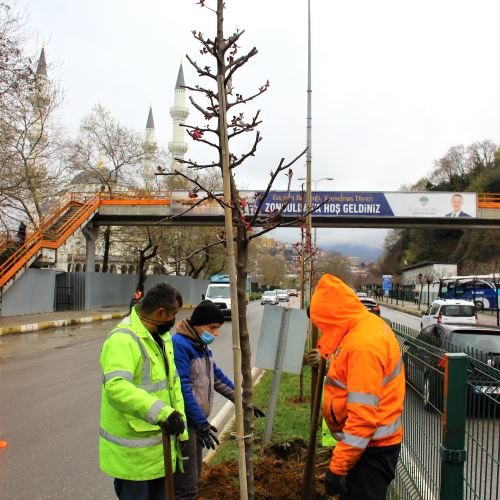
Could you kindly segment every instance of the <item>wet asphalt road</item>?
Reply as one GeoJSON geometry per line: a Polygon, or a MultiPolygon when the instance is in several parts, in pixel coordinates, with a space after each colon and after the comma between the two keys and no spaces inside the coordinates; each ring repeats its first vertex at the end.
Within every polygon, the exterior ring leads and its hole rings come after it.
{"type": "MultiPolygon", "coordinates": [[[[8,441],[8,447],[0,451],[0,498],[11,500],[53,499],[57,500],[78,499],[115,500],[112,479],[100,472],[98,465],[98,439],[101,380],[99,356],[104,337],[118,321],[114,320],[84,325],[0,338],[0,440],[8,441]]],[[[230,322],[226,322],[218,339],[213,345],[214,359],[226,374],[232,378],[232,346],[230,322]]],[[[250,303],[247,311],[254,358],[259,335],[263,309],[259,303],[250,303]]],[[[212,415],[216,414],[226,400],[217,394],[212,415]]],[[[181,319],[187,315],[181,312],[177,319],[181,319]]]]}

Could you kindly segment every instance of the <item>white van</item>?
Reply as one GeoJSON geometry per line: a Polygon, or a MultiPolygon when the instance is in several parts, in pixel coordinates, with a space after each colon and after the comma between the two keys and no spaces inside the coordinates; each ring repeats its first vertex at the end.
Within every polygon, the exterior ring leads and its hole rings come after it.
{"type": "Polygon", "coordinates": [[[211,301],[221,309],[225,317],[231,318],[231,299],[229,277],[225,275],[216,275],[212,277],[204,298],[211,301]]]}

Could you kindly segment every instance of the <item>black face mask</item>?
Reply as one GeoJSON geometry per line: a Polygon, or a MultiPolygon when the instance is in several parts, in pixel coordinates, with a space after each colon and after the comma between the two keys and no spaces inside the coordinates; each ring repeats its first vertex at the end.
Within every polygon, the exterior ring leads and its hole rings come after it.
{"type": "Polygon", "coordinates": [[[172,319],[165,323],[158,324],[156,325],[157,327],[158,333],[161,335],[165,333],[170,331],[170,330],[175,324],[175,318],[172,319]]]}

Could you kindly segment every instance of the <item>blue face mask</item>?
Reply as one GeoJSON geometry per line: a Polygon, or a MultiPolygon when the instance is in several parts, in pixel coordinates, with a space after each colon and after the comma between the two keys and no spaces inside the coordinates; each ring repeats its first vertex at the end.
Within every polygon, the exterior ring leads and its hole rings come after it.
{"type": "Polygon", "coordinates": [[[210,344],[214,341],[216,337],[210,333],[206,331],[203,331],[199,338],[202,343],[206,345],[210,344]]]}

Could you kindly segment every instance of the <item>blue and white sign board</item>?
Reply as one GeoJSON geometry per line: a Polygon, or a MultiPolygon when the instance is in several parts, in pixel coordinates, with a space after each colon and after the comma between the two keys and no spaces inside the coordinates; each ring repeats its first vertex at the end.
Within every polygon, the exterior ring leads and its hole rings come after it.
{"type": "MultiPolygon", "coordinates": [[[[319,208],[312,214],[313,218],[338,216],[347,217],[394,217],[417,218],[427,217],[432,218],[454,217],[465,218],[476,217],[476,193],[466,192],[385,192],[315,191],[312,194],[312,205],[319,208]]],[[[301,191],[270,191],[264,198],[261,209],[262,215],[280,212],[285,204],[282,214],[291,217],[299,217],[305,213],[305,193],[301,191]]],[[[220,204],[212,198],[200,202],[203,198],[198,194],[193,194],[186,191],[172,191],[171,196],[171,211],[174,216],[189,210],[189,215],[211,216],[224,214],[220,204]]],[[[248,215],[255,214],[265,192],[257,191],[239,191],[243,211],[248,215]]],[[[223,200],[222,193],[218,197],[223,200]]]]}
{"type": "Polygon", "coordinates": [[[281,371],[294,374],[300,374],[303,361],[303,355],[308,326],[309,321],[305,310],[299,309],[287,309],[283,307],[269,305],[265,305],[256,357],[255,366],[259,368],[274,370],[276,366],[277,355],[279,346],[283,315],[288,310],[288,319],[285,324],[286,330],[284,334],[285,341],[283,346],[284,350],[281,371]]]}
{"type": "Polygon", "coordinates": [[[383,290],[392,290],[392,275],[383,275],[382,278],[382,286],[383,290]]]}

